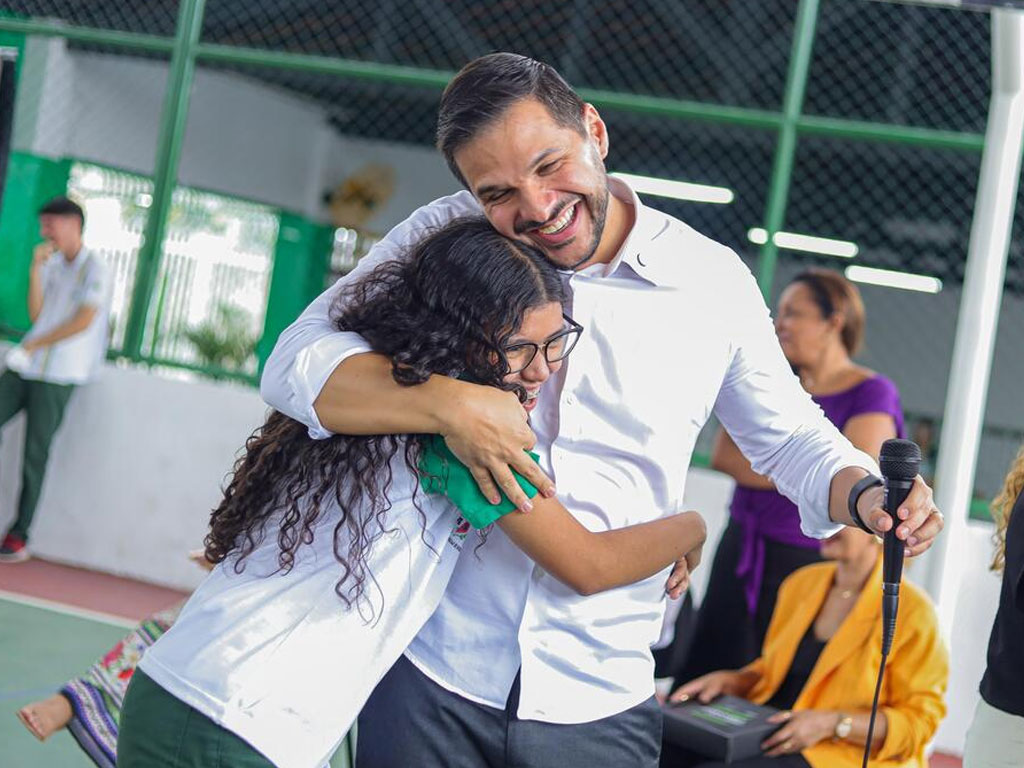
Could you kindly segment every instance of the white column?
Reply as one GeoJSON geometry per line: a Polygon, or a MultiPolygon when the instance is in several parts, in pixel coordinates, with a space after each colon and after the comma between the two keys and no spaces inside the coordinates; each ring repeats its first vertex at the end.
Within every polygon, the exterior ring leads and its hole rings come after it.
{"type": "Polygon", "coordinates": [[[984,149],[962,293],[936,471],[937,504],[946,516],[946,528],[927,557],[924,584],[937,603],[943,635],[949,640],[959,585],[965,569],[978,565],[966,563],[966,528],[999,314],[1020,169],[1024,115],[1024,12],[998,9],[991,12],[992,36],[992,89],[984,149]]]}

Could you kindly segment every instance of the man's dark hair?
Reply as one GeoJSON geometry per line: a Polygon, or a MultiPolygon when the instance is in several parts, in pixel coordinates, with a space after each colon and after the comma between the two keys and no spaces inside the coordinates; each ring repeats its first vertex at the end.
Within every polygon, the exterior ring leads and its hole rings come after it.
{"type": "Polygon", "coordinates": [[[84,229],[84,211],[81,206],[64,196],[59,196],[52,199],[40,208],[38,212],[38,216],[47,215],[70,216],[76,216],[79,220],[80,224],[84,229]]]}
{"type": "Polygon", "coordinates": [[[455,176],[466,186],[466,181],[457,166],[454,157],[457,151],[497,119],[514,103],[525,98],[532,98],[543,104],[558,124],[585,134],[583,115],[584,103],[554,68],[544,63],[518,54],[498,52],[475,59],[462,68],[447,86],[441,98],[437,127],[437,145],[455,176]]]}

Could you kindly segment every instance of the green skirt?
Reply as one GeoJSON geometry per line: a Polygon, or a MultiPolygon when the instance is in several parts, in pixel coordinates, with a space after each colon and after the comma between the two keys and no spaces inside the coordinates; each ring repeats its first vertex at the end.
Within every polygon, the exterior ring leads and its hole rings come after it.
{"type": "Polygon", "coordinates": [[[274,764],[241,738],[175,697],[157,684],[140,670],[136,670],[124,698],[117,747],[117,768],[273,768],[274,764]]]}

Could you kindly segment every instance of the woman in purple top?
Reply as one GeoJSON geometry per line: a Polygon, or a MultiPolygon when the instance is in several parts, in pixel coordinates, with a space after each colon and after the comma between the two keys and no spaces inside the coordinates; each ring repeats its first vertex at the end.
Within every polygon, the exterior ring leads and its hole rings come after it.
{"type": "MultiPolygon", "coordinates": [[[[756,473],[726,432],[718,432],[710,466],[733,477],[737,484],[730,507],[731,518],[716,552],[706,596],[700,610],[692,646],[678,680],[688,680],[717,669],[735,669],[755,659],[763,642],[781,582],[795,569],[819,560],[818,541],[802,535],[796,506],[776,491],[770,480],[756,473]]],[[[780,296],[775,327],[781,346],[805,388],[829,418],[855,446],[877,458],[884,440],[905,435],[898,390],[891,380],[855,363],[851,358],[860,347],[865,321],[863,304],[856,286],[834,271],[814,268],[795,276],[780,296]]],[[[845,586],[844,594],[859,594],[845,586]]]]}

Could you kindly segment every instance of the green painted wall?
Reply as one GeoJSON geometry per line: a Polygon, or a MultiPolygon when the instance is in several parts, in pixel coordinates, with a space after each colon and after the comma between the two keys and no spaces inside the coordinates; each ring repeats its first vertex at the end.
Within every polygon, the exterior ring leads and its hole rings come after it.
{"type": "Polygon", "coordinates": [[[10,157],[0,216],[0,324],[0,330],[7,332],[27,330],[29,326],[26,299],[32,249],[39,241],[37,211],[48,199],[66,193],[72,160],[66,158],[57,160],[13,151],[10,157]]]}
{"type": "Polygon", "coordinates": [[[288,212],[281,212],[263,334],[257,346],[257,353],[261,371],[279,335],[324,288],[324,281],[329,265],[334,228],[328,225],[319,224],[288,212]]]}

